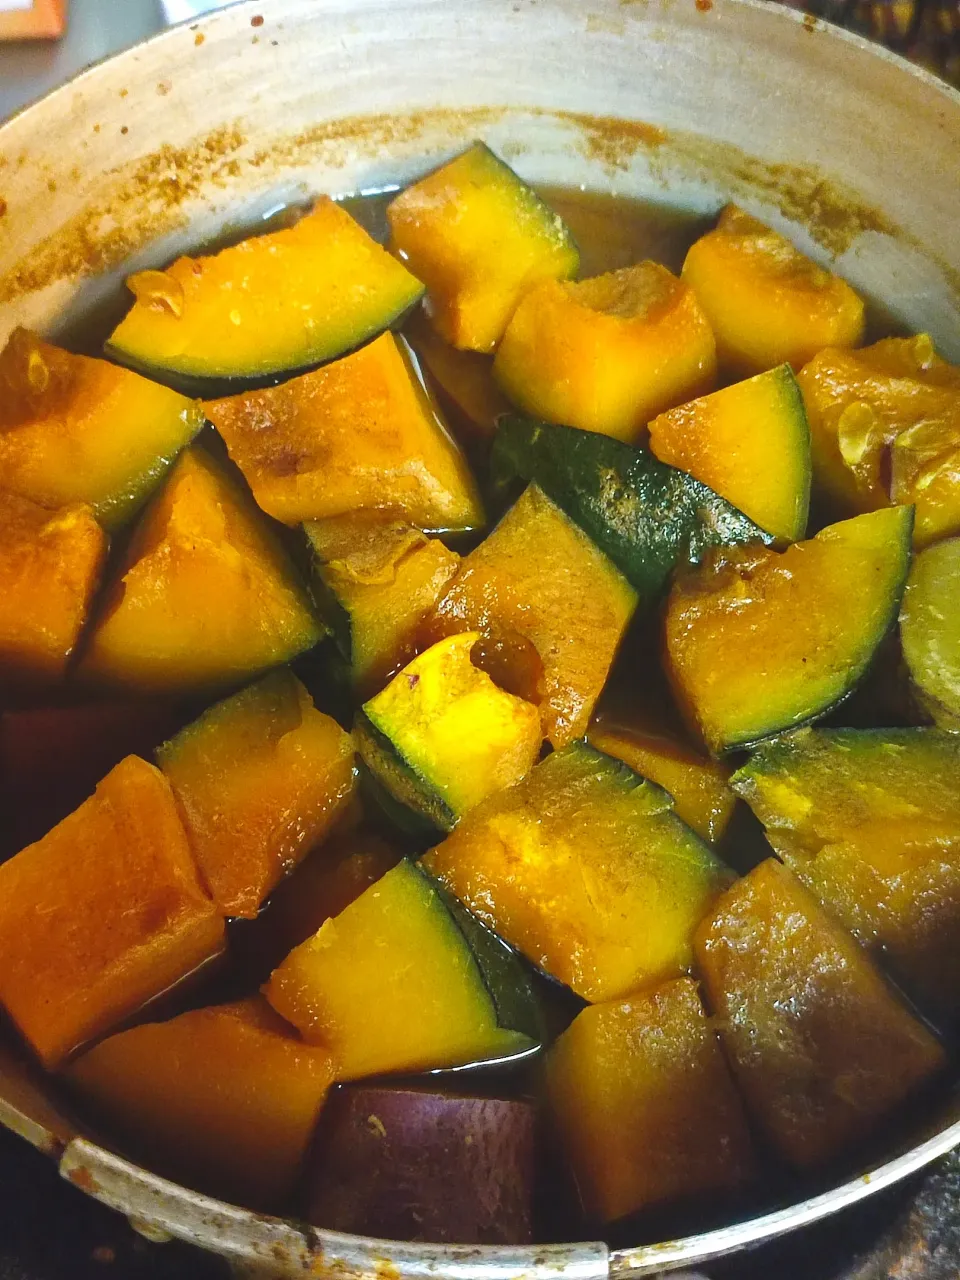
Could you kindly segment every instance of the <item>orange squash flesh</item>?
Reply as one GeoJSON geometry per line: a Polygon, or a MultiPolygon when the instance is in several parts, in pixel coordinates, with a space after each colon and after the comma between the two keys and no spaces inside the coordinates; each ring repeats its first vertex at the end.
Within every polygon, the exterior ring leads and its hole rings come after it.
{"type": "Polygon", "coordinates": [[[623,726],[614,722],[602,720],[590,729],[587,740],[597,749],[626,763],[635,773],[658,784],[673,797],[675,813],[705,840],[715,842],[721,838],[730,822],[737,799],[728,784],[730,769],[722,763],[699,754],[677,738],[637,725],[623,726]]]}
{"type": "Polygon", "coordinates": [[[106,559],[109,542],[89,507],[79,503],[52,511],[14,493],[0,492],[0,686],[23,681],[31,685],[61,681],[84,626],[106,559]]]}
{"type": "Polygon", "coordinates": [[[357,512],[352,515],[307,523],[304,528],[316,559],[316,572],[336,605],[331,621],[335,637],[349,665],[354,692],[364,699],[383,687],[389,678],[414,655],[418,627],[442,594],[459,567],[461,557],[436,538],[431,539],[407,523],[380,512],[357,512]]]}
{"type": "MultiPolygon", "coordinates": [[[[616,567],[536,485],[530,486],[485,541],[468,556],[423,627],[424,644],[458,633],[477,629],[508,651],[512,645],[520,652],[533,648],[543,671],[537,694],[545,736],[558,748],[583,735],[637,601],[636,593],[616,567]]],[[[522,692],[527,678],[518,670],[515,682],[499,679],[511,692],[522,692]]]]}
{"type": "Polygon", "coordinates": [[[498,1008],[466,939],[429,879],[415,865],[403,860],[284,960],[263,990],[272,1006],[298,1028],[307,1041],[327,1046],[335,1058],[337,1079],[348,1080],[386,1072],[415,1071],[505,1057],[532,1044],[524,1034],[498,1024],[498,1008]]]}
{"type": "Polygon", "coordinates": [[[462,154],[403,191],[388,206],[392,248],[428,287],[427,309],[440,335],[456,348],[492,353],[524,291],[543,279],[572,277],[578,269],[579,254],[565,226],[518,177],[483,144],[478,142],[462,154]]]}
{"type": "Polygon", "coordinates": [[[200,406],[182,395],[105,361],[68,353],[19,328],[0,355],[0,489],[9,489],[52,509],[80,502],[89,504],[101,525],[111,531],[129,520],[166,472],[176,455],[204,425],[200,406]]]}
{"type": "Polygon", "coordinates": [[[863,339],[865,305],[849,285],[799,252],[786,238],[732,204],[723,211],[716,228],[693,243],[685,260],[681,276],[693,289],[714,331],[720,368],[730,377],[749,377],[787,362],[797,370],[824,347],[853,347],[863,339]]]}
{"type": "Polygon", "coordinates": [[[400,263],[377,244],[343,207],[327,197],[319,198],[312,211],[291,227],[249,238],[214,255],[198,258],[181,257],[164,271],[143,271],[127,280],[136,302],[109,339],[108,350],[151,371],[205,378],[253,377],[307,367],[357,346],[398,319],[423,293],[423,286],[400,263]]]}
{"type": "Polygon", "coordinates": [[[228,687],[313,647],[325,634],[290,560],[254,505],[206,454],[194,448],[183,454],[136,530],[123,566],[109,588],[78,670],[84,679],[148,692],[195,692],[228,687]]]}
{"type": "Polygon", "coordinates": [[[463,818],[455,831],[423,858],[423,865],[472,912],[535,963],[591,1002],[612,1000],[657,981],[677,976],[689,966],[693,930],[731,874],[721,861],[670,811],[671,799],[656,785],[641,780],[627,767],[583,743],[575,743],[534,767],[521,782],[488,798],[463,818]]]}
{"type": "Polygon", "coordinates": [[[825,713],[854,687],[895,619],[908,568],[912,508],[889,508],[828,526],[813,539],[792,545],[782,554],[764,547],[727,548],[720,557],[677,581],[668,600],[665,625],[666,666],[676,693],[710,749],[718,753],[740,747],[825,713]]]}
{"type": "Polygon", "coordinates": [[[743,1109],[716,1036],[705,1015],[695,982],[683,977],[648,991],[584,1009],[550,1049],[545,1066],[547,1097],[570,1160],[585,1209],[592,1219],[607,1223],[649,1207],[700,1195],[736,1191],[750,1180],[756,1169],[743,1109]]]}
{"type": "Polygon", "coordinates": [[[280,670],[212,708],[158,751],[158,761],[179,802],[194,854],[214,900],[225,915],[253,918],[273,887],[323,839],[354,794],[356,776],[353,741],[333,719],[317,710],[306,690],[289,670],[280,670]]]}
{"type": "Polygon", "coordinates": [[[276,387],[206,403],[205,412],[225,441],[230,456],[243,473],[260,507],[281,522],[292,524],[331,517],[366,508],[388,508],[414,526],[428,530],[465,530],[483,525],[483,514],[476,488],[465,462],[435,411],[393,335],[385,334],[349,356],[276,387]]]}
{"type": "Polygon", "coordinates": [[[452,427],[463,427],[457,437],[468,442],[489,441],[495,433],[497,417],[510,410],[510,404],[494,381],[492,357],[476,352],[459,350],[440,337],[423,310],[418,309],[404,327],[404,335],[438,391],[445,407],[453,406],[452,427]]]}
{"type": "Polygon", "coordinates": [[[169,784],[154,767],[132,755],[113,768],[90,799],[41,839],[0,866],[0,1002],[46,1067],[55,1067],[77,1047],[103,1034],[220,951],[224,941],[224,921],[202,887],[169,784]]]}
{"type": "Polygon", "coordinates": [[[814,356],[798,375],[811,429],[815,482],[841,512],[870,511],[891,502],[916,505],[914,544],[919,547],[960,530],[960,369],[939,358],[928,334],[908,338],[889,338],[855,351],[827,349],[814,356]]]}
{"type": "Polygon", "coordinates": [[[887,1114],[939,1071],[947,1061],[940,1045],[895,997],[852,937],[821,909],[815,898],[776,861],[770,858],[728,889],[696,933],[697,962],[736,1076],[751,1113],[784,1159],[801,1169],[814,1168],[843,1153],[850,1144],[876,1130],[887,1114]]]}
{"type": "Polygon", "coordinates": [[[69,1067],[65,1078],[90,1107],[146,1159],[166,1175],[236,1203],[266,1209],[280,1209],[293,1191],[314,1126],[334,1074],[329,1053],[303,1043],[260,997],[235,1003],[187,1012],[166,1022],[141,1025],[102,1042],[69,1067]]]}
{"type": "Polygon", "coordinates": [[[651,418],[679,403],[712,390],[715,383],[716,359],[714,336],[691,288],[657,263],[648,261],[576,283],[547,281],[528,292],[517,307],[493,361],[495,378],[512,402],[537,418],[633,441],[639,439],[651,418]]]}
{"type": "Polygon", "coordinates": [[[728,500],[763,529],[787,543],[802,537],[806,530],[810,492],[810,434],[799,389],[789,366],[784,365],[676,408],[655,418],[649,425],[650,450],[658,459],[694,476],[728,500]]]}

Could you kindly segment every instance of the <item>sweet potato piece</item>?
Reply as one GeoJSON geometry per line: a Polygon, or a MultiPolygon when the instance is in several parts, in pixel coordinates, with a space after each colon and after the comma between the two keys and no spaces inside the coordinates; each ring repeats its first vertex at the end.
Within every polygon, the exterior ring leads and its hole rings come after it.
{"type": "Polygon", "coordinates": [[[86,619],[106,559],[108,542],[90,507],[79,503],[52,511],[14,493],[0,492],[0,594],[4,603],[0,612],[0,683],[48,684],[62,679],[86,619]]]}
{"type": "MultiPolygon", "coordinates": [[[[530,485],[485,541],[463,560],[459,571],[423,627],[424,645],[454,634],[475,630],[506,646],[534,648],[542,664],[542,683],[537,693],[545,735],[558,748],[583,735],[637,601],[637,595],[618,569],[536,484],[530,485]]],[[[500,680],[511,692],[523,692],[522,675],[515,682],[500,680]]]]}
{"type": "Polygon", "coordinates": [[[320,1123],[307,1177],[307,1219],[327,1229],[391,1239],[466,1244],[521,1244],[530,1243],[535,1155],[535,1109],[531,1101],[434,1093],[426,1089],[351,1086],[338,1088],[331,1096],[320,1123]]]}
{"type": "Polygon", "coordinates": [[[353,740],[334,720],[316,709],[307,691],[289,670],[280,670],[215,706],[157,751],[158,763],[174,789],[198,865],[216,903],[225,915],[253,917],[273,886],[322,840],[352,797],[356,779],[353,740]]]}
{"type": "Polygon", "coordinates": [[[55,1067],[77,1047],[101,1035],[217,953],[225,940],[223,919],[202,888],[171,789],[159,771],[136,756],[129,756],[109,773],[91,798],[38,842],[0,866],[0,1002],[46,1066],[55,1067]]]}
{"type": "Polygon", "coordinates": [[[294,1187],[312,1131],[334,1073],[328,1052],[303,1043],[261,997],[234,1003],[190,1011],[165,1022],[145,1024],[111,1037],[86,1053],[68,1068],[66,1078],[102,1120],[150,1164],[169,1176],[243,1205],[266,1209],[282,1208],[294,1187]]]}
{"type": "Polygon", "coordinates": [[[822,1165],[877,1127],[891,1111],[942,1068],[946,1060],[941,1046],[895,997],[853,938],[821,908],[814,897],[777,862],[770,858],[728,889],[699,928],[695,942],[698,965],[729,1056],[750,1111],[780,1155],[802,1170],[822,1165]]]}
{"type": "Polygon", "coordinates": [[[753,1176],[754,1160],[745,1117],[717,1037],[706,1018],[695,982],[684,977],[615,1002],[586,1007],[552,1046],[546,1060],[547,1096],[570,1159],[585,1208],[590,1216],[606,1223],[650,1206],[703,1194],[737,1190],[753,1176]]]}
{"type": "Polygon", "coordinates": [[[206,453],[194,447],[182,454],[134,533],[124,566],[110,585],[79,668],[80,675],[94,683],[115,684],[146,692],[205,692],[229,687],[312,648],[324,635],[308,594],[284,548],[250,499],[206,453]]]}

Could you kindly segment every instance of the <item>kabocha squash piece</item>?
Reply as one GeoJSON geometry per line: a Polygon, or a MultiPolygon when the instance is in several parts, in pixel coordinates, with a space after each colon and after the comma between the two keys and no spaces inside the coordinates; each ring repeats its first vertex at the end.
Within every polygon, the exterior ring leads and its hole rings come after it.
{"type": "Polygon", "coordinates": [[[91,505],[100,524],[110,532],[129,520],[159,482],[178,453],[204,425],[201,407],[186,397],[103,360],[73,354],[45,342],[26,330],[16,329],[0,356],[0,489],[9,489],[53,509],[81,502],[91,505]]]}
{"type": "Polygon", "coordinates": [[[295,1186],[315,1124],[333,1077],[332,1059],[324,1049],[304,1044],[260,997],[229,1004],[193,1010],[165,1022],[145,1024],[111,1037],[82,1056],[66,1072],[67,1081],[92,1110],[152,1165],[168,1176],[245,1206],[282,1208],[295,1186]]]}
{"type": "Polygon", "coordinates": [[[136,301],[108,341],[108,352],[158,377],[195,380],[256,379],[293,371],[336,357],[394,323],[422,296],[423,287],[404,266],[377,244],[343,207],[327,197],[321,197],[312,210],[292,226],[250,238],[210,256],[179,258],[164,271],[142,271],[126,281],[136,301]]]}
{"type": "Polygon", "coordinates": [[[426,1089],[350,1086],[336,1089],[324,1110],[305,1183],[308,1221],[328,1229],[389,1239],[465,1244],[525,1244],[531,1242],[536,1150],[536,1115],[532,1101],[431,1092],[426,1089]]]}
{"type": "Polygon", "coordinates": [[[283,548],[249,499],[205,452],[193,449],[183,454],[135,531],[125,562],[108,589],[79,669],[86,679],[149,692],[193,692],[227,687],[311,648],[325,635],[305,590],[283,548]]]}
{"type": "Polygon", "coordinates": [[[728,785],[729,769],[721,763],[699,754],[678,738],[669,736],[658,729],[636,724],[623,725],[602,719],[589,730],[589,741],[598,750],[623,761],[637,774],[659,785],[672,796],[676,815],[706,841],[715,842],[722,837],[732,816],[736,798],[728,785]]]}
{"type": "Polygon", "coordinates": [[[539,1034],[532,990],[518,960],[494,937],[448,902],[437,886],[415,865],[405,859],[292,953],[274,973],[264,991],[273,1008],[297,1027],[307,1042],[324,1044],[335,1057],[337,1079],[346,1080],[387,1072],[418,1071],[514,1056],[535,1046],[539,1034]]]}
{"type": "Polygon", "coordinates": [[[362,706],[355,728],[359,753],[367,766],[394,798],[432,821],[439,830],[451,830],[465,813],[492,793],[521,779],[536,762],[542,742],[541,720],[536,706],[498,687],[489,676],[472,662],[473,649],[480,637],[478,632],[465,632],[436,643],[403,668],[383,690],[362,706]]]}
{"type": "Polygon", "coordinates": [[[939,537],[960,532],[960,370],[939,358],[928,334],[913,337],[885,339],[856,351],[830,349],[818,353],[797,375],[811,425],[815,481],[829,499],[844,513],[870,510],[893,503],[916,503],[915,544],[920,547],[939,537]]]}
{"type": "Polygon", "coordinates": [[[956,587],[960,580],[960,538],[953,538],[924,549],[914,558],[903,599],[900,620],[900,632],[903,654],[920,704],[937,724],[949,729],[960,730],[960,604],[956,587]]]}
{"type": "Polygon", "coordinates": [[[321,846],[306,857],[274,890],[266,907],[254,921],[244,920],[233,922],[228,926],[231,958],[235,968],[255,987],[265,982],[290,952],[317,932],[326,920],[336,916],[401,860],[402,852],[374,831],[361,826],[359,830],[335,830],[321,846]]]}
{"type": "Polygon", "coordinates": [[[494,351],[522,294],[540,280],[574,276],[579,264],[579,253],[563,222],[484,143],[478,143],[398,195],[387,208],[392,248],[427,286],[427,309],[440,335],[455,347],[482,352],[494,351]]]}
{"type": "Polygon", "coordinates": [[[687,253],[681,276],[693,289],[714,332],[721,369],[729,376],[748,377],[788,362],[797,370],[824,347],[854,347],[862,341],[864,326],[864,303],[847,283],[800,253],[788,239],[732,204],[722,211],[716,228],[696,241],[687,253]]]}
{"type": "Polygon", "coordinates": [[[960,1009],[960,737],[933,728],[892,730],[801,730],[763,745],[735,775],[732,783],[765,825],[769,842],[817,898],[867,946],[883,948],[884,958],[919,1005],[936,1017],[953,1017],[960,1009]]]}
{"type": "Polygon", "coordinates": [[[224,937],[223,919],[203,890],[169,784],[153,766],[133,755],[116,766],[98,786],[95,794],[43,838],[0,866],[0,1002],[43,1063],[52,1069],[77,1047],[103,1034],[221,950],[224,937]]]}
{"type": "Polygon", "coordinates": [[[819,907],[814,897],[775,860],[768,859],[727,890],[697,932],[697,961],[726,1049],[749,1110],[781,1157],[800,1169],[813,1169],[842,1154],[851,1144],[873,1132],[889,1113],[944,1067],[946,1056],[937,1041],[897,1000],[854,939],[819,907]]]}
{"type": "Polygon", "coordinates": [[[810,433],[799,388],[789,365],[783,365],[657,416],[649,425],[650,449],[658,459],[690,474],[711,487],[768,532],[786,543],[802,538],[806,530],[811,484],[810,433]]]}
{"type": "Polygon", "coordinates": [[[99,781],[129,753],[149,757],[155,747],[180,726],[176,708],[167,702],[127,701],[83,705],[9,710],[0,714],[0,859],[39,839],[91,795],[99,781]]]}
{"type": "MultiPolygon", "coordinates": [[[[616,567],[538,486],[531,484],[484,542],[464,559],[456,576],[423,626],[426,641],[477,629],[504,648],[506,668],[529,665],[529,649],[537,656],[540,674],[532,694],[539,702],[544,733],[557,748],[583,735],[637,601],[636,594],[616,567]]],[[[522,694],[527,678],[518,670],[514,682],[501,676],[497,683],[522,694]]]]}
{"type": "Polygon", "coordinates": [[[307,691],[289,670],[277,671],[213,707],[159,749],[156,757],[181,806],[192,848],[212,896],[225,915],[253,917],[274,886],[321,841],[352,798],[356,780],[353,740],[333,719],[317,710],[307,691]]]}
{"type": "Polygon", "coordinates": [[[364,698],[377,691],[415,653],[417,628],[441,595],[461,564],[459,555],[434,538],[384,512],[360,511],[351,515],[309,522],[304,527],[315,558],[315,570],[329,606],[327,612],[340,652],[348,664],[354,691],[364,698]]]}
{"type": "Polygon", "coordinates": [[[710,750],[720,754],[822,716],[854,688],[895,619],[909,566],[912,507],[897,507],[871,513],[826,527],[814,539],[791,546],[783,553],[760,547],[722,552],[710,563],[676,581],[667,604],[665,626],[666,664],[676,693],[710,750]]]}
{"type": "Polygon", "coordinates": [[[593,1221],[610,1222],[648,1207],[705,1195],[739,1191],[755,1172],[751,1143],[741,1104],[715,1032],[706,1017],[695,982],[686,977],[613,1002],[585,1008],[549,1050],[545,1065],[547,1099],[573,1169],[584,1208],[593,1221]]]}
{"type": "Polygon", "coordinates": [[[385,334],[358,351],[319,370],[279,386],[207,403],[206,413],[224,439],[231,458],[242,471],[260,507],[280,521],[290,524],[342,515],[363,508],[386,508],[421,529],[460,530],[483,526],[483,511],[469,470],[392,334],[385,334]]]}
{"type": "Polygon", "coordinates": [[[429,378],[453,408],[452,425],[462,424],[464,430],[459,437],[467,442],[486,442],[493,438],[498,417],[510,411],[510,404],[497,385],[493,375],[493,365],[490,357],[476,352],[459,350],[440,337],[423,310],[418,309],[404,327],[404,334],[429,378]]]}
{"type": "Polygon", "coordinates": [[[640,601],[646,605],[660,596],[675,566],[685,563],[698,563],[710,547],[756,541],[767,544],[774,539],[726,500],[689,475],[659,461],[649,451],[600,435],[517,416],[500,421],[491,459],[494,476],[503,488],[518,478],[533,481],[602,549],[639,593],[640,601]]]}
{"type": "Polygon", "coordinates": [[[454,832],[422,859],[424,867],[484,922],[535,963],[591,1002],[612,1000],[658,980],[676,976],[690,965],[693,929],[731,876],[726,866],[671,810],[671,798],[659,787],[638,777],[625,765],[582,743],[575,743],[536,766],[519,784],[492,796],[464,818],[454,832]]]}
{"type": "Polygon", "coordinates": [[[711,391],[715,384],[716,358],[714,336],[691,288],[664,267],[650,260],[580,282],[546,281],[530,290],[519,304],[507,328],[494,360],[494,373],[501,388],[518,408],[538,418],[631,441],[638,439],[653,416],[695,396],[711,391]]]}
{"type": "Polygon", "coordinates": [[[25,683],[32,686],[55,684],[63,679],[68,660],[75,648],[91,606],[107,556],[108,540],[88,506],[78,503],[52,511],[18,495],[0,491],[0,686],[25,683]]]}

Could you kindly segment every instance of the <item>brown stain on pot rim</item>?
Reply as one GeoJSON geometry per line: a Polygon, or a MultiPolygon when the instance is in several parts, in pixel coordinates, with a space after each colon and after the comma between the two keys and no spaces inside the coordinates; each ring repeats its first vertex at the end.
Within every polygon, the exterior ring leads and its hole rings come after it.
{"type": "MultiPolygon", "coordinates": [[[[189,221],[184,207],[210,190],[225,190],[246,165],[263,170],[265,184],[273,175],[289,176],[290,170],[318,163],[337,169],[358,153],[372,157],[426,155],[467,143],[513,112],[508,108],[474,108],[465,110],[437,109],[398,114],[355,116],[320,123],[298,133],[253,146],[239,125],[223,126],[186,147],[165,146],[107,174],[98,197],[33,248],[0,279],[0,303],[8,303],[65,279],[76,279],[110,271],[160,236],[183,229],[189,221]]],[[[613,173],[627,169],[642,154],[654,176],[667,188],[671,175],[705,181],[718,190],[718,202],[763,198],[790,220],[806,226],[813,238],[833,255],[843,253],[863,231],[902,235],[880,212],[864,205],[854,193],[812,167],[768,163],[750,156],[734,146],[632,120],[526,107],[516,112],[570,123],[576,135],[574,144],[587,160],[613,173]]]]}

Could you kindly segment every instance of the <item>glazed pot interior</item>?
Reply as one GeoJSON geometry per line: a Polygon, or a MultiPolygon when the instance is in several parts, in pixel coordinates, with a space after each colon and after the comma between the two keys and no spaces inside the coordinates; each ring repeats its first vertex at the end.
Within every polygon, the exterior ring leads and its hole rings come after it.
{"type": "MultiPolygon", "coordinates": [[[[406,0],[274,0],[268,5],[249,0],[194,24],[177,28],[81,76],[0,128],[0,341],[19,323],[54,333],[95,309],[131,267],[163,264],[174,252],[320,192],[343,194],[388,189],[481,136],[532,183],[608,192],[710,215],[731,198],[785,232],[819,261],[832,263],[898,327],[929,331],[946,358],[960,354],[960,221],[955,217],[960,149],[960,96],[894,57],[811,19],[747,0],[406,0]]],[[[720,1231],[611,1253],[601,1243],[489,1250],[367,1242],[237,1210],[149,1175],[89,1140],[59,1111],[43,1080],[0,1050],[0,1121],[60,1160],[64,1176],[143,1223],[285,1275],[333,1269],[372,1275],[388,1261],[395,1276],[468,1277],[639,1274],[695,1263],[814,1220],[908,1174],[960,1141],[960,1105],[953,1097],[858,1176],[801,1203],[720,1231]]]]}

